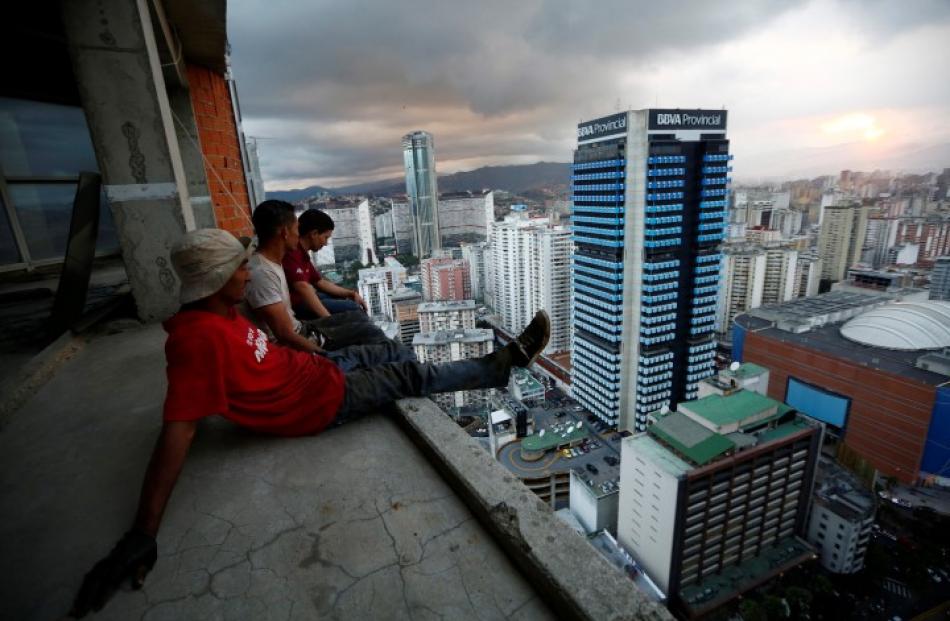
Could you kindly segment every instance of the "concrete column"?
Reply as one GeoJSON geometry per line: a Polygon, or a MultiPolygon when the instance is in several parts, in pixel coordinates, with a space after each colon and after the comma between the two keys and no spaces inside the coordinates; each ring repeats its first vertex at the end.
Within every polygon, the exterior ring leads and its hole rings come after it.
{"type": "Polygon", "coordinates": [[[125,264],[140,318],[146,321],[162,320],[177,310],[178,283],[170,264],[169,249],[185,231],[196,227],[189,197],[186,178],[146,0],[99,0],[62,3],[64,25],[79,91],[88,123],[104,186],[113,214],[125,264]]]}

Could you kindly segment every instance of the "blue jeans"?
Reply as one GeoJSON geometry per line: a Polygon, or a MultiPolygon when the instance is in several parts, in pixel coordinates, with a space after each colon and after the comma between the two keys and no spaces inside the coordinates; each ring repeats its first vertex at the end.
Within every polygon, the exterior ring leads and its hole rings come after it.
{"type": "Polygon", "coordinates": [[[322,303],[329,313],[334,314],[343,313],[353,311],[358,311],[362,312],[362,308],[355,301],[335,297],[318,291],[318,296],[322,303]]]}
{"type": "Polygon", "coordinates": [[[353,345],[367,345],[377,343],[390,342],[383,332],[370,320],[367,314],[361,311],[342,313],[320,319],[302,320],[305,335],[315,332],[320,333],[325,339],[323,347],[327,350],[335,350],[353,345]]]}
{"type": "MultiPolygon", "coordinates": [[[[422,363],[412,360],[397,360],[365,366],[353,367],[345,373],[344,398],[333,424],[341,424],[379,410],[396,400],[407,397],[422,397],[437,393],[502,387],[507,385],[512,364],[512,354],[508,346],[491,354],[479,358],[442,364],[422,363]]],[[[369,355],[377,356],[383,354],[381,349],[369,355]]]]}
{"type": "MultiPolygon", "coordinates": [[[[318,297],[328,312],[332,315],[347,313],[355,311],[365,314],[362,308],[354,301],[334,297],[318,291],[318,297]]],[[[313,320],[317,318],[316,314],[304,305],[298,305],[293,307],[294,313],[297,318],[301,320],[313,320]]]]}
{"type": "Polygon", "coordinates": [[[367,345],[353,345],[330,351],[326,351],[321,354],[334,363],[345,373],[359,369],[365,369],[374,367],[378,365],[396,362],[416,362],[417,358],[412,350],[398,342],[386,339],[386,341],[367,345]]]}

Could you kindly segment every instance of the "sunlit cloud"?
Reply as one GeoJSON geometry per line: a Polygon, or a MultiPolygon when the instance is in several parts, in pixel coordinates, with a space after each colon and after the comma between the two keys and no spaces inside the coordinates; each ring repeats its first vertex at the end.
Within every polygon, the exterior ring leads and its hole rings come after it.
{"type": "Polygon", "coordinates": [[[844,115],[822,125],[821,130],[827,134],[835,135],[845,139],[859,136],[872,141],[877,139],[885,133],[884,129],[878,126],[876,119],[871,115],[863,113],[853,113],[844,115]]]}

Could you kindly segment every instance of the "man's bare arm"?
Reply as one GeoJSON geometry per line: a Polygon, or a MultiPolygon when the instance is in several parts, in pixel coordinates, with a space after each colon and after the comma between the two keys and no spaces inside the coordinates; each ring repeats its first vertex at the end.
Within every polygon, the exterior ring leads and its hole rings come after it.
{"type": "Polygon", "coordinates": [[[294,291],[300,295],[304,302],[304,305],[319,318],[328,317],[330,314],[321,301],[314,288],[309,282],[301,281],[291,283],[294,291]]]}
{"type": "Polygon", "coordinates": [[[196,421],[171,421],[165,422],[153,452],[143,483],[134,527],[154,537],[156,536],[168,500],[175,485],[194,437],[197,425],[196,421]]]}
{"type": "Polygon", "coordinates": [[[346,299],[350,299],[354,301],[366,311],[367,305],[361,296],[355,291],[347,289],[325,278],[321,278],[317,283],[316,287],[325,293],[333,296],[346,299]]]}
{"type": "Polygon", "coordinates": [[[279,343],[298,350],[310,353],[319,352],[320,348],[314,343],[305,337],[297,333],[288,311],[283,301],[254,309],[273,332],[279,343]]]}

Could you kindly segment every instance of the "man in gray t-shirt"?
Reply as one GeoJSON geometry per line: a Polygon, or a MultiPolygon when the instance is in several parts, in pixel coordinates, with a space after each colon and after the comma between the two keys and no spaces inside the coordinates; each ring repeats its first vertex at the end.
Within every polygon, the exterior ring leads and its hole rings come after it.
{"type": "Polygon", "coordinates": [[[323,319],[305,322],[298,321],[292,309],[290,293],[281,261],[287,252],[297,247],[299,239],[298,224],[292,205],[282,201],[265,201],[254,211],[253,220],[258,238],[258,248],[249,260],[250,277],[246,290],[242,311],[274,340],[289,347],[308,352],[320,352],[322,345],[330,350],[348,346],[390,342],[378,327],[371,322],[366,314],[360,311],[339,314],[323,319]]]}
{"type": "Polygon", "coordinates": [[[249,267],[251,274],[251,279],[246,289],[246,303],[252,311],[256,323],[268,333],[269,337],[274,338],[273,332],[265,321],[260,320],[257,316],[257,309],[279,303],[283,305],[295,332],[302,333],[301,321],[297,320],[291,306],[289,287],[281,264],[273,262],[258,251],[253,254],[249,261],[249,267]]]}

